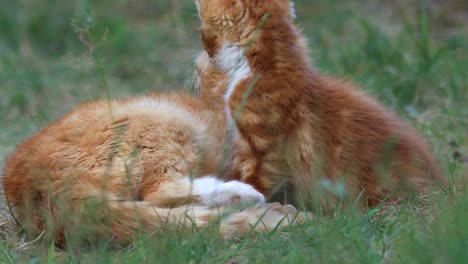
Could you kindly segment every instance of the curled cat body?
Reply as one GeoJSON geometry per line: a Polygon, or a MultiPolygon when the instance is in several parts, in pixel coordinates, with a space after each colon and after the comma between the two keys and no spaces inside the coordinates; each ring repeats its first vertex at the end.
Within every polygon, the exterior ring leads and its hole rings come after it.
{"type": "Polygon", "coordinates": [[[355,201],[359,198],[359,205],[364,207],[377,205],[385,200],[390,201],[427,191],[434,186],[445,183],[428,145],[422,137],[404,121],[362,90],[351,83],[320,73],[312,66],[304,39],[294,22],[294,4],[288,0],[196,0],[201,24],[200,32],[204,47],[210,57],[210,62],[228,77],[227,91],[224,95],[229,119],[234,125],[235,141],[234,177],[252,185],[266,196],[273,195],[285,181],[291,184],[297,198],[310,205],[326,208],[337,204],[337,199],[355,201]],[[336,191],[335,186],[344,186],[344,192],[336,191]]]}
{"type": "Polygon", "coordinates": [[[272,229],[289,223],[285,218],[292,221],[295,208],[275,204],[264,204],[264,196],[249,185],[238,181],[226,181],[219,179],[219,166],[222,162],[225,136],[225,116],[216,109],[224,103],[217,104],[215,97],[221,98],[219,84],[225,83],[224,77],[208,65],[206,53],[202,52],[197,61],[197,82],[204,87],[199,98],[181,93],[152,93],[145,96],[111,100],[99,100],[83,104],[21,143],[7,161],[2,177],[5,194],[13,214],[21,226],[32,235],[38,235],[42,232],[59,245],[65,245],[70,239],[80,241],[109,237],[118,242],[127,242],[141,230],[150,231],[171,225],[187,228],[202,227],[219,220],[219,232],[222,237],[246,233],[259,221],[265,223],[256,227],[259,231],[272,229]],[[238,202],[255,205],[242,210],[226,208],[238,202]]]}

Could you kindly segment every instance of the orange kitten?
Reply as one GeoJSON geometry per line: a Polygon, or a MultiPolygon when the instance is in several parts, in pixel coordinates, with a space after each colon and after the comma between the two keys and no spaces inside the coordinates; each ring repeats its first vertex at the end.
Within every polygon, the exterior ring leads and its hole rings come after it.
{"type": "Polygon", "coordinates": [[[325,207],[336,204],[335,200],[321,194],[324,189],[334,189],[337,196],[344,196],[353,200],[360,196],[363,207],[376,205],[386,198],[397,198],[413,191],[422,192],[435,183],[442,183],[443,179],[425,141],[402,120],[354,85],[320,73],[311,67],[303,38],[294,24],[294,6],[289,0],[198,0],[197,5],[201,22],[201,35],[204,46],[210,57],[210,62],[226,74],[229,78],[225,100],[228,104],[229,118],[235,122],[236,144],[235,177],[253,185],[265,195],[271,195],[285,182],[290,182],[307,203],[315,203],[325,207]],[[344,194],[339,184],[344,184],[344,194]]]}
{"type": "Polygon", "coordinates": [[[149,231],[159,227],[174,225],[190,228],[194,225],[203,226],[219,219],[221,213],[220,232],[222,236],[245,233],[261,219],[264,224],[256,225],[256,230],[271,230],[277,226],[289,224],[284,218],[295,212],[293,208],[276,204],[263,205],[264,197],[251,186],[237,181],[225,182],[213,177],[221,162],[225,131],[224,116],[218,115],[216,97],[221,98],[218,84],[223,82],[223,75],[206,66],[207,55],[202,53],[198,60],[199,84],[204,86],[202,95],[200,99],[179,93],[155,94],[138,97],[107,101],[101,100],[83,104],[20,144],[8,160],[3,173],[3,184],[6,196],[16,218],[27,231],[36,235],[46,230],[46,236],[61,245],[71,238],[80,240],[112,236],[115,241],[128,241],[138,233],[139,228],[149,231]],[[259,206],[238,211],[222,208],[235,202],[248,202],[259,206]],[[190,175],[208,175],[191,179],[190,175]]]}

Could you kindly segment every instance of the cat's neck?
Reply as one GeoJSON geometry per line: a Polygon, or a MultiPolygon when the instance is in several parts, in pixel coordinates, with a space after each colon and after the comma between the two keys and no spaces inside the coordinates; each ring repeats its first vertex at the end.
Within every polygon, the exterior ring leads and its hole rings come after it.
{"type": "Polygon", "coordinates": [[[288,69],[288,71],[312,72],[311,62],[309,61],[307,48],[305,43],[297,28],[291,23],[279,23],[260,31],[261,32],[252,42],[250,47],[247,47],[244,54],[252,71],[258,73],[265,73],[269,71],[274,71],[284,69],[288,69]]]}
{"type": "Polygon", "coordinates": [[[291,24],[284,23],[277,25],[271,26],[262,30],[249,44],[242,46],[227,42],[223,43],[220,50],[215,58],[215,63],[228,77],[228,83],[227,90],[224,96],[225,100],[229,98],[239,83],[246,79],[274,72],[268,76],[277,76],[284,79],[284,72],[301,75],[313,76],[311,64],[308,58],[307,45],[295,26],[291,24]]]}

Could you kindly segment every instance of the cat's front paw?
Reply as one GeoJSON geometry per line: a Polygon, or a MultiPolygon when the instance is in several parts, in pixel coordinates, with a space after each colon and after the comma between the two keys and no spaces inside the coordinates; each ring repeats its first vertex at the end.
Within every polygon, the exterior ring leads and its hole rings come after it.
{"type": "Polygon", "coordinates": [[[252,186],[248,184],[242,182],[236,181],[230,181],[222,184],[219,192],[216,198],[216,206],[224,206],[236,203],[248,206],[263,204],[265,203],[265,199],[264,195],[259,192],[252,186]]]}
{"type": "Polygon", "coordinates": [[[246,207],[255,205],[264,204],[265,200],[264,196],[250,185],[237,181],[230,181],[221,184],[211,195],[208,199],[204,199],[207,206],[214,207],[227,206],[233,204],[238,204],[243,206],[241,207],[246,207]]]}
{"type": "Polygon", "coordinates": [[[263,195],[250,185],[239,181],[232,181],[224,182],[212,177],[204,177],[197,179],[194,183],[194,188],[193,190],[194,194],[200,198],[199,202],[205,206],[216,207],[227,206],[233,204],[239,204],[243,207],[257,205],[266,203],[263,195]]]}

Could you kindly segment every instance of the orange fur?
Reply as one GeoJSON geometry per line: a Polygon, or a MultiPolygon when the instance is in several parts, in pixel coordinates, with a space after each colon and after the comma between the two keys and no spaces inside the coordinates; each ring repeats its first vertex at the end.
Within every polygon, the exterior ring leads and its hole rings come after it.
{"type": "Polygon", "coordinates": [[[210,62],[228,75],[228,91],[225,95],[231,119],[235,121],[237,134],[234,178],[240,179],[255,186],[258,190],[267,195],[273,194],[284,181],[290,182],[302,198],[311,203],[326,207],[337,202],[321,194],[323,183],[345,183],[347,198],[354,199],[361,195],[362,206],[376,205],[387,197],[398,198],[413,191],[422,192],[434,184],[444,181],[427,145],[421,137],[402,120],[354,85],[320,73],[312,68],[304,40],[293,20],[292,4],[287,0],[198,0],[197,4],[201,21],[201,37],[205,48],[210,56],[210,62]],[[234,115],[242,107],[239,117],[234,115]]]}
{"type": "Polygon", "coordinates": [[[202,54],[198,60],[198,83],[204,87],[201,99],[179,93],[151,94],[145,96],[107,101],[102,100],[83,104],[20,144],[8,160],[3,175],[3,184],[7,199],[21,225],[35,235],[46,229],[47,236],[62,246],[71,237],[77,234],[79,241],[105,235],[112,235],[116,241],[128,241],[141,228],[148,231],[160,227],[171,225],[190,227],[194,225],[203,226],[219,218],[220,213],[229,213],[220,221],[220,232],[223,237],[246,232],[261,218],[265,225],[258,225],[257,230],[273,229],[278,225],[289,224],[282,218],[288,218],[294,210],[275,204],[254,207],[241,211],[217,208],[218,202],[209,200],[217,195],[224,199],[219,205],[226,206],[237,200],[259,202],[263,199],[260,194],[243,183],[230,182],[219,184],[226,187],[232,186],[243,187],[247,193],[218,193],[213,193],[213,197],[202,197],[205,186],[201,186],[201,194],[197,193],[194,186],[198,182],[214,182],[208,178],[196,178],[192,181],[189,176],[211,175],[217,172],[222,161],[225,135],[224,116],[217,111],[220,104],[214,103],[221,92],[217,86],[225,77],[206,65],[207,54],[202,54]]]}

